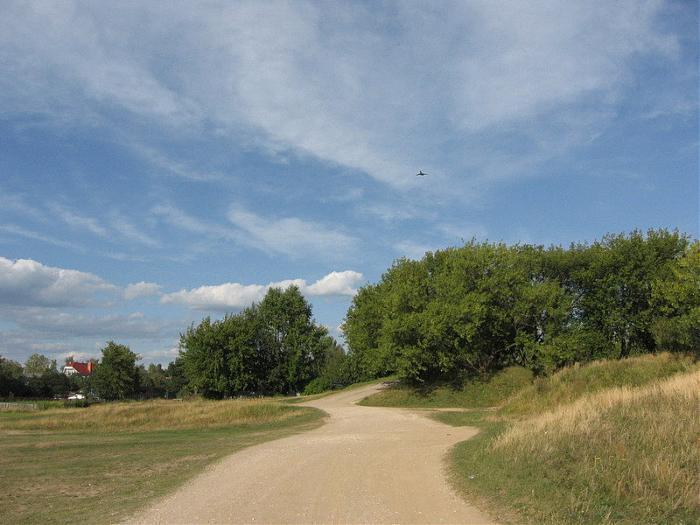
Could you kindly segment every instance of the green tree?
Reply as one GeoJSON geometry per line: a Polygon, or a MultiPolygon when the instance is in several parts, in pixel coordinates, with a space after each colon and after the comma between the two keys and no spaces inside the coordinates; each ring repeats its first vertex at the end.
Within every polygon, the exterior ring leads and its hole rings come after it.
{"type": "Polygon", "coordinates": [[[571,275],[571,280],[576,291],[577,301],[575,305],[578,317],[584,329],[604,338],[609,349],[606,357],[624,357],[633,353],[654,351],[656,347],[652,327],[659,312],[652,301],[652,287],[654,282],[668,278],[676,261],[684,254],[688,245],[688,238],[676,232],[669,232],[665,230],[651,230],[645,235],[637,230],[629,234],[608,235],[601,241],[589,246],[577,246],[572,248],[575,258],[579,259],[571,275]]]}
{"type": "Polygon", "coordinates": [[[19,363],[7,359],[0,356],[0,397],[8,397],[23,396],[28,394],[28,389],[22,367],[19,363]]]}
{"type": "Polygon", "coordinates": [[[672,273],[665,279],[660,279],[654,282],[652,293],[653,303],[659,314],[654,322],[652,331],[656,342],[661,349],[667,350],[688,352],[700,354],[700,242],[695,242],[672,268],[672,273]]]}
{"type": "Polygon", "coordinates": [[[314,324],[311,308],[295,286],[284,290],[270,289],[259,305],[254,305],[235,315],[226,315],[223,320],[213,321],[207,317],[198,325],[191,325],[181,337],[179,362],[188,381],[188,389],[206,396],[217,398],[248,393],[285,393],[301,391],[308,382],[318,375],[322,365],[329,337],[325,329],[314,324]]]}
{"type": "Polygon", "coordinates": [[[52,360],[45,356],[37,353],[34,353],[29,357],[25,363],[24,370],[25,375],[30,376],[40,376],[50,371],[56,371],[56,361],[52,360]]]}
{"type": "Polygon", "coordinates": [[[109,341],[102,351],[102,358],[94,373],[94,386],[99,396],[108,400],[119,400],[131,398],[137,394],[139,386],[139,373],[136,363],[139,357],[126,346],[109,341]]]}

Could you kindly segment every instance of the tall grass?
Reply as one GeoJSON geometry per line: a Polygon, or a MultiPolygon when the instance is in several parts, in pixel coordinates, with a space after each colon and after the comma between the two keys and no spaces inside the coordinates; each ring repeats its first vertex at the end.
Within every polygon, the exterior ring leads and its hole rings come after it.
{"type": "Polygon", "coordinates": [[[300,414],[299,409],[264,399],[249,399],[243,400],[209,401],[205,400],[179,401],[158,400],[142,402],[110,403],[95,405],[80,410],[70,409],[59,409],[30,413],[16,414],[13,418],[0,418],[0,430],[65,431],[81,431],[86,430],[100,432],[126,431],[131,432],[173,429],[183,429],[213,427],[223,427],[233,425],[257,425],[292,418],[300,414]]]}
{"type": "Polygon", "coordinates": [[[661,353],[653,355],[647,355],[619,360],[604,360],[568,367],[548,377],[536,378],[530,386],[515,393],[503,406],[503,413],[511,415],[531,415],[552,409],[559,405],[572,402],[584,395],[596,392],[608,388],[625,386],[632,387],[644,385],[651,381],[663,379],[679,373],[696,370],[700,367],[693,357],[679,354],[661,353]]]}
{"type": "Polygon", "coordinates": [[[558,502],[570,522],[695,523],[700,517],[700,370],[677,376],[639,388],[616,388],[585,396],[574,402],[514,424],[491,442],[488,452],[502,456],[518,470],[549,477],[572,491],[572,497],[558,502]]]}

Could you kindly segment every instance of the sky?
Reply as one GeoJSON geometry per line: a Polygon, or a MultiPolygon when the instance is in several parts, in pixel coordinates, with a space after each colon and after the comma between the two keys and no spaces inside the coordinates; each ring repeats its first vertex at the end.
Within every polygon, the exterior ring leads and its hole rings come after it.
{"type": "Polygon", "coordinates": [[[107,340],[128,344],[146,363],[166,363],[177,357],[179,334],[207,315],[217,319],[260,300],[269,287],[296,284],[313,306],[315,319],[341,338],[340,325],[357,288],[376,281],[397,257],[420,258],[425,251],[459,245],[470,239],[547,245],[594,241],[607,233],[666,227],[698,237],[698,1],[603,1],[281,2],[107,2],[3,0],[0,19],[0,356],[23,362],[35,351],[56,359],[98,357],[107,340]]]}

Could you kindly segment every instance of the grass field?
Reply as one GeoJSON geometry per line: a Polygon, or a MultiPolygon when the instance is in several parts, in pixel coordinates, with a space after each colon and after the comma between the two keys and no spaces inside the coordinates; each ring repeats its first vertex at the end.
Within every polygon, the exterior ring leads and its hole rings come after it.
{"type": "Polygon", "coordinates": [[[141,507],[150,499],[165,494],[218,459],[247,446],[318,426],[324,413],[315,409],[290,406],[264,400],[199,401],[154,401],[97,405],[86,409],[64,409],[36,412],[0,413],[0,523],[102,523],[115,522],[141,507]]]}
{"type": "Polygon", "coordinates": [[[478,426],[482,431],[476,437],[457,445],[450,454],[451,478],[456,488],[470,500],[488,509],[501,523],[566,524],[700,524],[700,370],[692,358],[660,354],[617,361],[604,361],[570,368],[521,388],[497,409],[434,413],[435,418],[448,424],[478,426]]]}
{"type": "Polygon", "coordinates": [[[519,367],[509,367],[484,381],[474,381],[458,387],[444,384],[436,385],[427,385],[421,389],[403,384],[398,384],[393,387],[377,393],[362,400],[359,404],[366,406],[379,406],[417,408],[439,408],[444,407],[467,408],[478,408],[494,406],[504,402],[509,396],[532,383],[533,379],[532,373],[527,369],[519,367]]]}

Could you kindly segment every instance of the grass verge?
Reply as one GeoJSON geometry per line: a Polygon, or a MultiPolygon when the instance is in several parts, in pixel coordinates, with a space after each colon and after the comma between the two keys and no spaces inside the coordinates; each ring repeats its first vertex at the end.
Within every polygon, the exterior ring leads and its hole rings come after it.
{"type": "Polygon", "coordinates": [[[456,446],[450,454],[450,475],[455,487],[471,501],[490,510],[494,518],[503,523],[566,524],[700,524],[700,371],[692,358],[662,354],[617,361],[604,361],[566,369],[516,394],[498,410],[435,413],[433,417],[447,424],[476,426],[482,430],[477,436],[456,446]]]}
{"type": "Polygon", "coordinates": [[[509,367],[482,381],[474,381],[458,386],[441,384],[437,385],[427,385],[420,389],[404,384],[400,384],[377,393],[362,400],[359,405],[416,408],[471,408],[488,407],[500,404],[515,392],[531,384],[533,377],[529,370],[519,367],[509,367]]]}
{"type": "Polygon", "coordinates": [[[85,409],[49,410],[38,413],[4,413],[0,415],[0,523],[101,523],[116,522],[143,506],[150,499],[164,495],[217,460],[245,447],[319,426],[324,414],[320,410],[282,405],[265,400],[122,403],[96,406],[85,409]]]}

